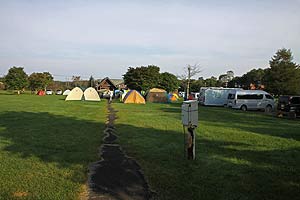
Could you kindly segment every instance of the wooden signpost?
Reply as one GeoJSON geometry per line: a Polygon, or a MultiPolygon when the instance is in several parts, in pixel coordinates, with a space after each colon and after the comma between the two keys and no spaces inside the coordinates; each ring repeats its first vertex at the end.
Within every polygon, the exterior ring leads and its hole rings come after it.
{"type": "Polygon", "coordinates": [[[185,151],[184,151],[187,156],[188,159],[193,160],[195,159],[195,130],[198,125],[198,101],[194,100],[190,100],[188,101],[184,101],[182,105],[182,122],[184,130],[184,138],[186,138],[185,131],[186,127],[187,129],[187,139],[184,139],[184,147],[185,151]]]}

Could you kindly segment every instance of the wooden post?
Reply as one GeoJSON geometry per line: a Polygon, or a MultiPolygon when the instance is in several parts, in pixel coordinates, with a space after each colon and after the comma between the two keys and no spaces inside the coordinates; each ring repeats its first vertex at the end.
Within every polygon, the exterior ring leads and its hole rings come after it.
{"type": "Polygon", "coordinates": [[[194,134],[195,128],[191,127],[189,127],[188,130],[188,139],[187,144],[188,142],[187,149],[187,156],[189,160],[195,160],[195,132],[194,134]]]}

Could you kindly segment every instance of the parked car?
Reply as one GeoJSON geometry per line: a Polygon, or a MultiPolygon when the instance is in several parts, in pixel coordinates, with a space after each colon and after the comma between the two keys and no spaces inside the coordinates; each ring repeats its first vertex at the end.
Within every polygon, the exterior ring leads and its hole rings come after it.
{"type": "Polygon", "coordinates": [[[284,96],[280,96],[278,100],[277,108],[277,112],[278,116],[282,115],[286,115],[292,118],[297,118],[295,117],[300,116],[300,96],[296,96],[286,95],[284,96]]]}
{"type": "Polygon", "coordinates": [[[271,112],[274,108],[275,104],[274,103],[274,98],[268,93],[264,91],[260,90],[237,90],[230,93],[228,95],[228,107],[230,107],[236,109],[240,109],[244,111],[249,110],[264,110],[267,112],[271,112]]]}
{"type": "Polygon", "coordinates": [[[52,90],[46,90],[46,94],[48,95],[52,95],[53,94],[52,90]]]}
{"type": "Polygon", "coordinates": [[[62,93],[62,90],[56,90],[56,95],[62,95],[63,91],[62,93]]]}

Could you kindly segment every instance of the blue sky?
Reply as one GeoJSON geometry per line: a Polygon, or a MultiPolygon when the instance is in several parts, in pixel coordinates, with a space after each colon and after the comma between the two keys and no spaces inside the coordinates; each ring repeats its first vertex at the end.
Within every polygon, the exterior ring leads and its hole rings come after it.
{"type": "Polygon", "coordinates": [[[107,77],[120,78],[127,70],[129,66],[138,66],[151,64],[158,65],[162,71],[166,71],[176,74],[182,74],[184,65],[197,63],[201,66],[202,72],[200,76],[209,77],[213,75],[217,76],[229,70],[233,70],[236,75],[241,75],[253,68],[268,68],[268,62],[278,49],[283,47],[292,49],[296,63],[300,63],[300,11],[300,0],[276,1],[278,0],[244,1],[233,0],[227,1],[210,1],[174,0],[148,1],[144,0],[126,1],[113,0],[109,1],[64,1],[10,0],[0,1],[0,75],[6,74],[8,69],[13,66],[22,66],[28,74],[40,71],[48,71],[55,75],[62,75],[54,78],[64,80],[65,76],[80,75],[85,78],[91,75],[97,78],[107,77]]]}

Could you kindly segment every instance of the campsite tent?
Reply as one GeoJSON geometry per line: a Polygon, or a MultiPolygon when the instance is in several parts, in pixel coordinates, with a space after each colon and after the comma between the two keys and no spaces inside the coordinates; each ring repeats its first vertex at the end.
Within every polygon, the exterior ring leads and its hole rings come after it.
{"type": "Polygon", "coordinates": [[[45,91],[43,90],[39,90],[37,93],[37,95],[42,96],[44,96],[45,95],[45,91]]]}
{"type": "Polygon", "coordinates": [[[100,101],[100,98],[97,92],[93,87],[91,87],[87,88],[84,92],[84,96],[85,100],[90,101],[100,101]]]}
{"type": "Polygon", "coordinates": [[[65,101],[72,100],[81,100],[83,95],[83,91],[80,89],[82,88],[76,87],[72,89],[67,97],[66,97],[65,101]]]}
{"type": "Polygon", "coordinates": [[[150,102],[157,102],[159,103],[166,102],[168,101],[167,96],[167,92],[165,90],[157,88],[153,88],[151,89],[150,89],[146,97],[146,100],[150,102]]]}
{"type": "Polygon", "coordinates": [[[178,100],[179,98],[177,94],[175,93],[170,93],[168,96],[169,101],[173,102],[178,100]]]}
{"type": "Polygon", "coordinates": [[[68,89],[64,91],[63,94],[65,96],[69,95],[70,91],[69,89],[68,89]]]}
{"type": "Polygon", "coordinates": [[[145,100],[141,94],[135,90],[130,90],[126,95],[123,100],[124,103],[130,103],[141,104],[145,104],[145,100]]]}

